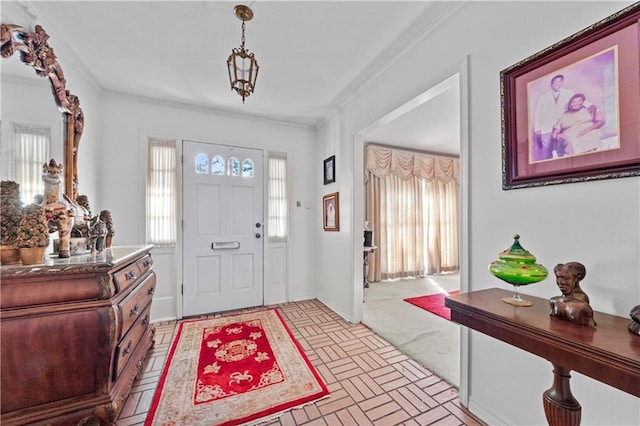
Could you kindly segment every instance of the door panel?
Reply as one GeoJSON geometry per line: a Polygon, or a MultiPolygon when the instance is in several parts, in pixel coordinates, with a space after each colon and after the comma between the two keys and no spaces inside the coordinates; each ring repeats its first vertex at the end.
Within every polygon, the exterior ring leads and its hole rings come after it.
{"type": "Polygon", "coordinates": [[[259,150],[185,141],[183,148],[184,157],[183,176],[184,259],[183,278],[184,292],[183,299],[185,316],[263,305],[263,254],[262,217],[263,195],[262,176],[263,152],[259,150]]]}

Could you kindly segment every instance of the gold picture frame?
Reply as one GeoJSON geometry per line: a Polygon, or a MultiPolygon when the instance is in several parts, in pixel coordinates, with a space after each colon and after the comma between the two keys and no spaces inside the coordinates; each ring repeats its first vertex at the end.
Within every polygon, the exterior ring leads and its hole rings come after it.
{"type": "Polygon", "coordinates": [[[339,214],[339,192],[335,192],[323,196],[323,229],[326,231],[340,231],[339,214]]]}

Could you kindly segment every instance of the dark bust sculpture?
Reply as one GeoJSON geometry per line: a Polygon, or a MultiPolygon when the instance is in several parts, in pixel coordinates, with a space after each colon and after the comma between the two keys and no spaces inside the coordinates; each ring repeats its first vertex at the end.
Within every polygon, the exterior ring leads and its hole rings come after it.
{"type": "Polygon", "coordinates": [[[635,305],[637,306],[633,307],[630,313],[631,320],[628,327],[629,331],[633,333],[633,334],[640,335],[640,305],[635,305]]]}
{"type": "Polygon", "coordinates": [[[553,269],[556,276],[556,282],[562,294],[561,296],[555,296],[550,299],[550,304],[551,308],[550,315],[561,319],[580,324],[595,327],[596,323],[593,316],[593,309],[590,307],[588,295],[581,290],[579,283],[586,275],[586,269],[584,265],[578,262],[569,262],[565,264],[559,264],[553,269]]]}

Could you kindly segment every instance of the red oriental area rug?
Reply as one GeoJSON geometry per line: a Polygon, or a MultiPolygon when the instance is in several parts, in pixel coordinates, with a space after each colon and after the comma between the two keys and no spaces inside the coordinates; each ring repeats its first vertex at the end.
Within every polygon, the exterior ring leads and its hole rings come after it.
{"type": "Polygon", "coordinates": [[[404,299],[405,301],[439,316],[448,320],[451,320],[450,313],[450,309],[444,305],[444,300],[447,295],[454,295],[459,293],[459,291],[453,291],[449,293],[441,293],[404,299]]]}
{"type": "Polygon", "coordinates": [[[214,318],[185,321],[181,323],[173,343],[149,411],[145,426],[158,425],[235,425],[260,421],[275,417],[285,411],[321,398],[329,393],[327,388],[275,308],[214,318]]]}

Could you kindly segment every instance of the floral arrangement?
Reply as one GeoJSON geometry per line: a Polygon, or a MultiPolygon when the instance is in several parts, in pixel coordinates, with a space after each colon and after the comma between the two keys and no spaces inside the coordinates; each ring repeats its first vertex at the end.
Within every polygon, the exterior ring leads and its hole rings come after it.
{"type": "Polygon", "coordinates": [[[0,184],[0,215],[2,219],[0,222],[1,226],[0,233],[1,238],[0,245],[3,245],[15,247],[18,229],[23,216],[22,207],[22,203],[20,199],[19,184],[14,181],[2,181],[0,184]]]}
{"type": "Polygon", "coordinates": [[[49,243],[49,227],[44,208],[37,204],[28,204],[23,210],[24,215],[20,223],[17,233],[16,246],[20,248],[43,247],[47,247],[49,243]]]}

